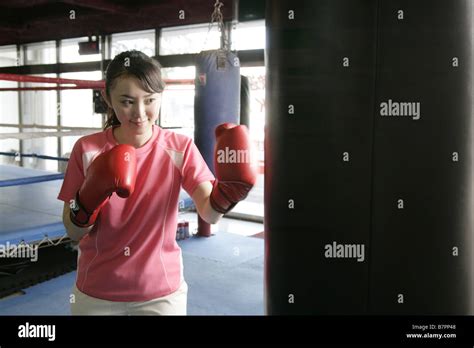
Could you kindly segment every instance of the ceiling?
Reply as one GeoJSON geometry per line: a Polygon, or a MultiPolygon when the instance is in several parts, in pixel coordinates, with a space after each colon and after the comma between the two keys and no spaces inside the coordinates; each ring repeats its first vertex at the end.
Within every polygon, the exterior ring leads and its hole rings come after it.
{"type": "MultiPolygon", "coordinates": [[[[185,25],[210,22],[211,15],[214,9],[215,0],[136,0],[132,1],[112,0],[0,0],[0,46],[5,45],[35,42],[123,32],[151,29],[161,27],[185,25]],[[184,18],[179,18],[180,13],[184,18]]],[[[225,20],[232,20],[232,0],[220,0],[224,5],[221,9],[225,20]]]]}

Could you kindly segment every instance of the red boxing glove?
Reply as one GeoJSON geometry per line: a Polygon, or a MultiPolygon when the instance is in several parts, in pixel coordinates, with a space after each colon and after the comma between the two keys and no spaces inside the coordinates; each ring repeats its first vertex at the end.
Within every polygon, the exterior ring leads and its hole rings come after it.
{"type": "Polygon", "coordinates": [[[76,225],[80,227],[87,227],[94,224],[101,208],[108,202],[110,196],[115,192],[122,198],[127,198],[134,190],[136,178],[136,158],[135,147],[128,145],[122,144],[116,146],[111,150],[101,154],[95,158],[88,168],[84,182],[76,195],[75,201],[71,205],[71,221],[76,225]]]}
{"type": "Polygon", "coordinates": [[[215,131],[216,137],[216,143],[214,157],[214,167],[216,175],[216,179],[213,184],[213,189],[210,196],[210,203],[214,210],[223,214],[227,213],[240,201],[245,199],[256,181],[257,175],[257,169],[252,160],[252,156],[250,142],[247,127],[243,125],[236,125],[229,123],[225,123],[218,126],[215,131]]]}

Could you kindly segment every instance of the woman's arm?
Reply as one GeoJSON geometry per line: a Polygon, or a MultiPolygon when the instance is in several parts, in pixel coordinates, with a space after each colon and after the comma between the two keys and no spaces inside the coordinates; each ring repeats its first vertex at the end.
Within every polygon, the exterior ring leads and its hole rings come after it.
{"type": "Polygon", "coordinates": [[[71,222],[70,215],[70,208],[68,203],[64,203],[63,214],[63,223],[65,227],[67,233],[69,237],[70,238],[74,241],[78,241],[86,234],[92,230],[93,226],[93,225],[88,227],[82,228],[77,226],[73,223],[71,222]]]}
{"type": "Polygon", "coordinates": [[[213,187],[210,181],[206,181],[198,185],[193,194],[192,193],[192,198],[196,206],[198,212],[202,219],[210,224],[214,224],[218,222],[223,215],[212,208],[209,198],[213,187]]]}

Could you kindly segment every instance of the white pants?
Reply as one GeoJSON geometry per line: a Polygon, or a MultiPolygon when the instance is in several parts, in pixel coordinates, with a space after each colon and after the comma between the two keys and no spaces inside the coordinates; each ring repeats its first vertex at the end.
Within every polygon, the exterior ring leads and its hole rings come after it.
{"type": "Polygon", "coordinates": [[[183,280],[178,290],[173,293],[166,296],[148,301],[140,302],[119,302],[100,299],[89,296],[83,293],[74,285],[73,292],[75,301],[71,305],[71,311],[72,315],[186,315],[187,311],[187,294],[188,288],[187,283],[183,280]]]}

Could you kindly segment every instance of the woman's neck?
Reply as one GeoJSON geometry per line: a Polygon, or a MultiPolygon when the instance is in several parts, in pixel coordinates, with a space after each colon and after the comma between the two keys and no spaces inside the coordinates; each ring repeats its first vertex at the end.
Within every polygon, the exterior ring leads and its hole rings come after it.
{"type": "Polygon", "coordinates": [[[126,144],[134,146],[135,148],[139,148],[145,145],[152,136],[153,132],[152,128],[149,129],[146,133],[133,136],[127,136],[127,134],[123,134],[122,130],[120,126],[113,128],[113,135],[116,141],[120,144],[126,144]]]}

